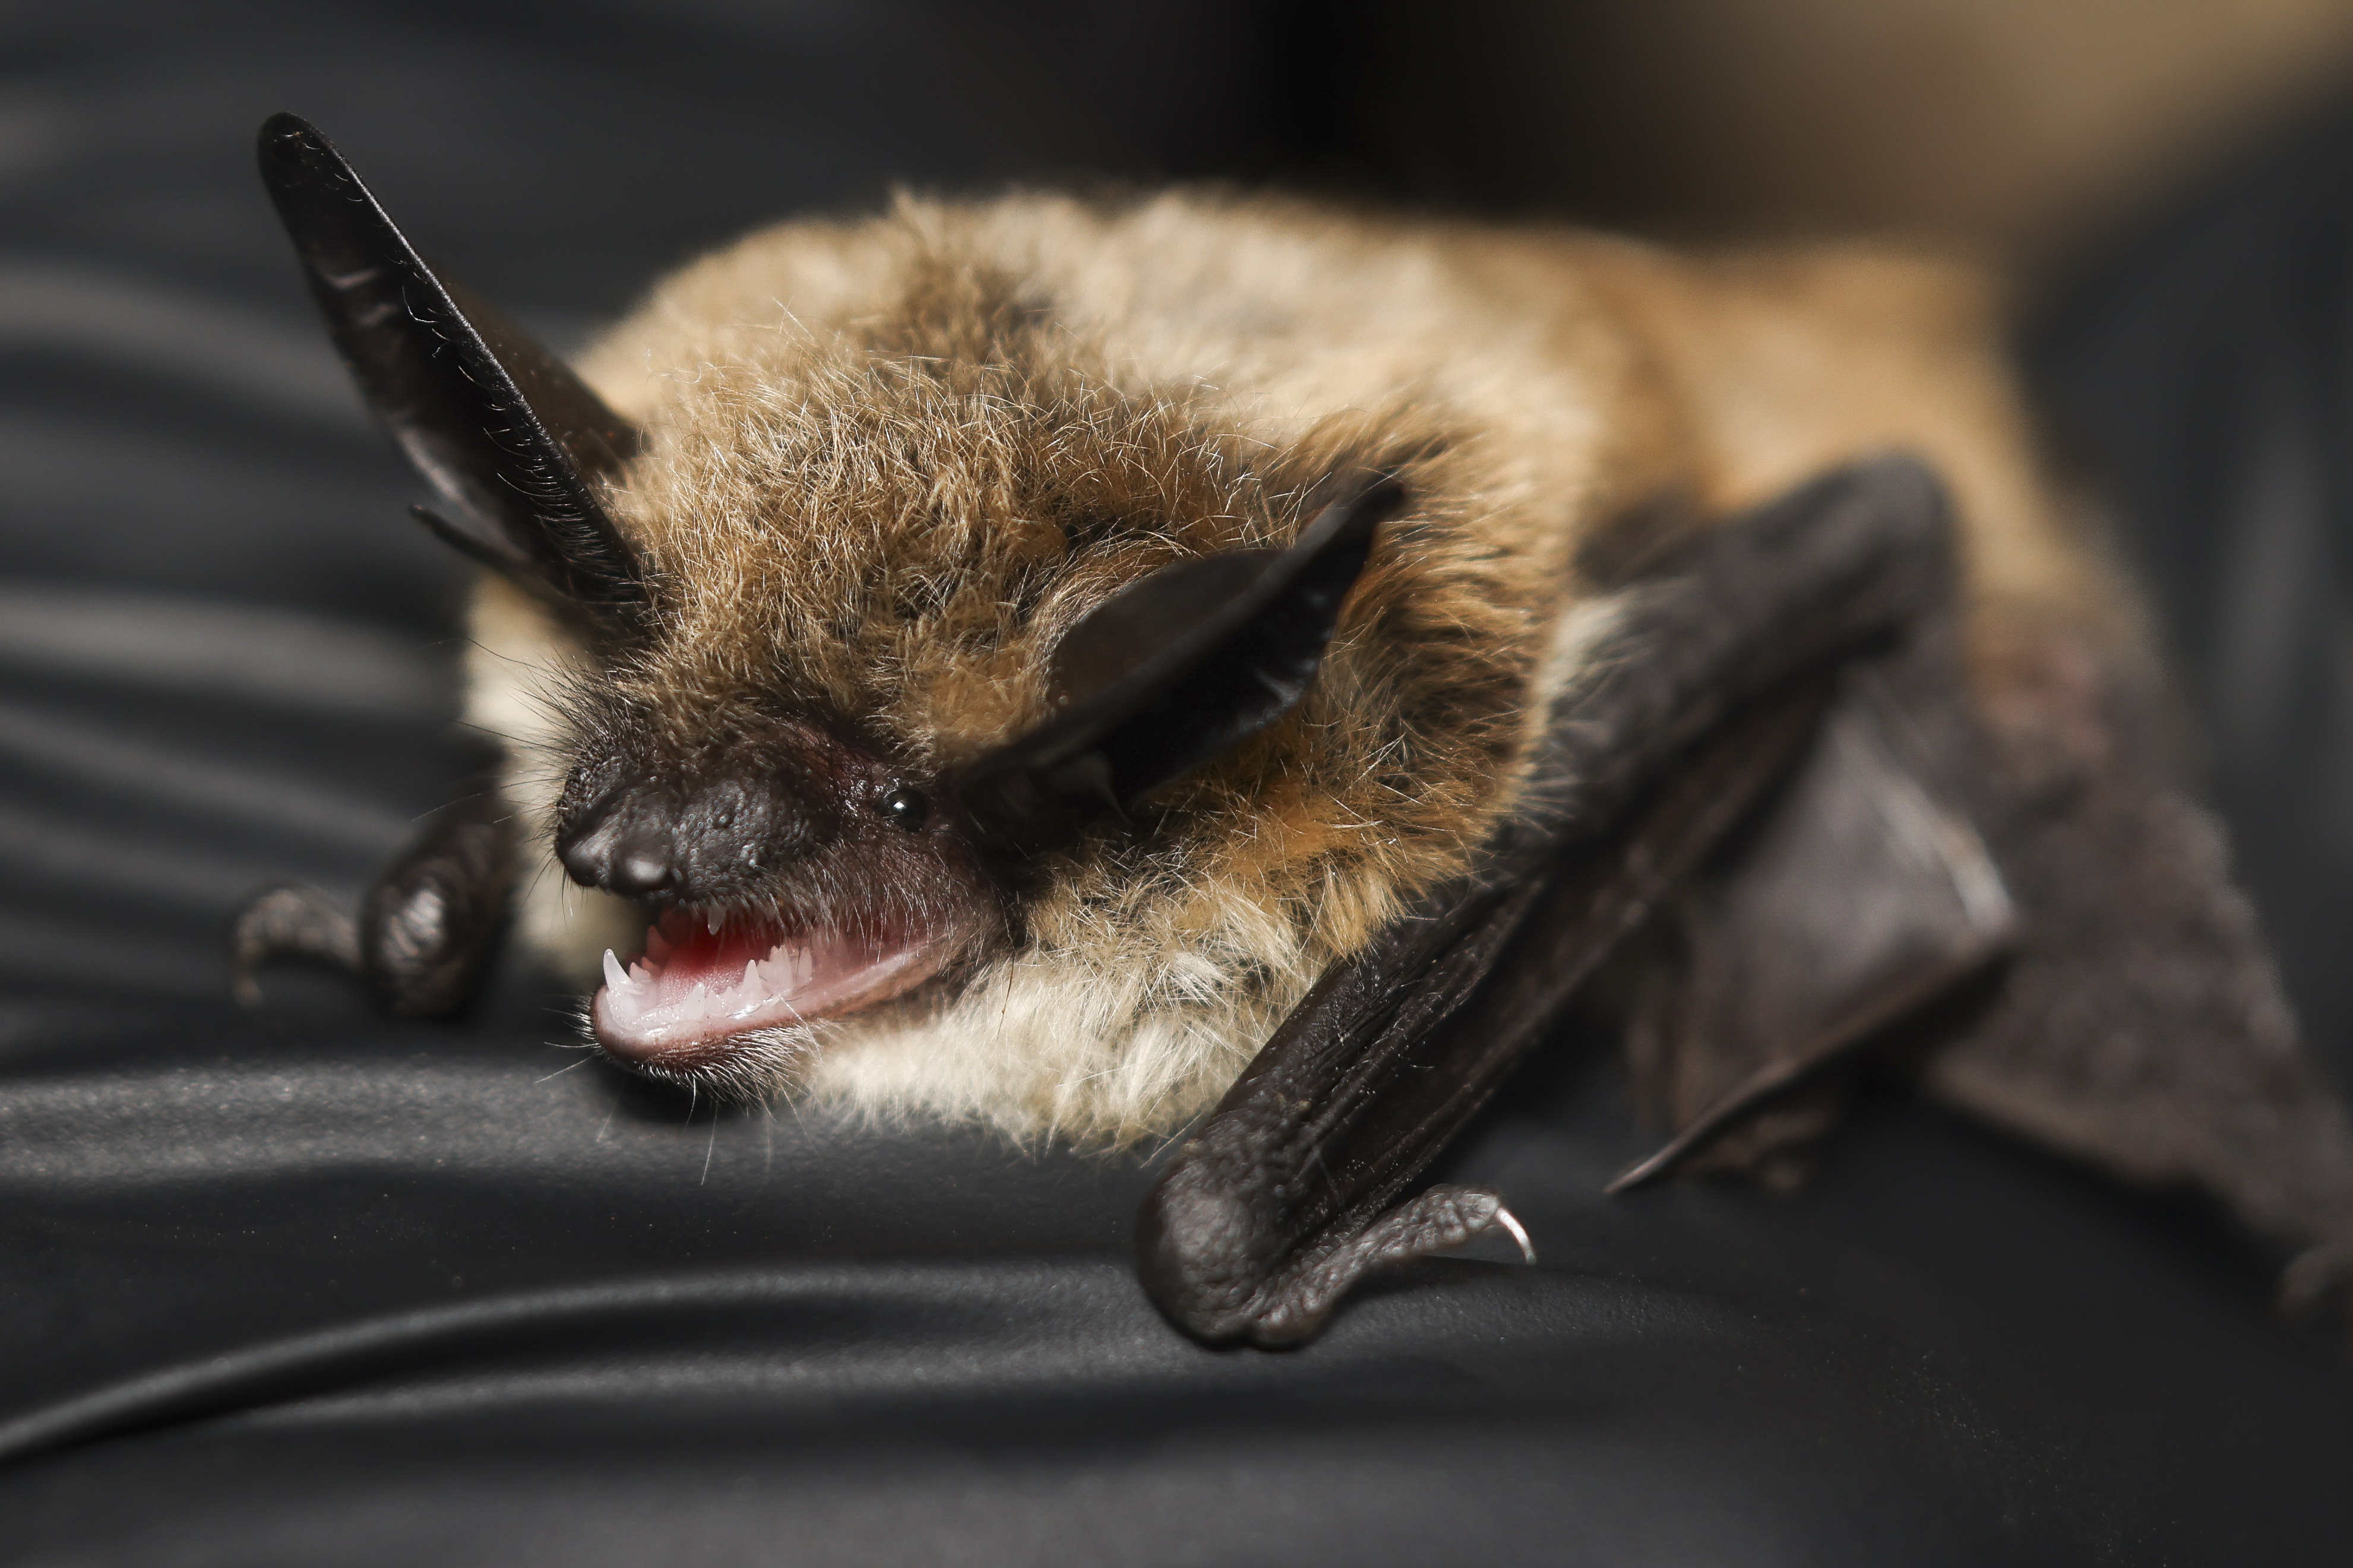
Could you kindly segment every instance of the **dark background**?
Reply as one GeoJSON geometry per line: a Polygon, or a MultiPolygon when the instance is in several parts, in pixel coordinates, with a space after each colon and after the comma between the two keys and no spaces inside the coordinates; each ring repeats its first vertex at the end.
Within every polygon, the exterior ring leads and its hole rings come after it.
{"type": "MultiPolygon", "coordinates": [[[[2015,83],[2090,102],[2126,72],[2094,0],[2083,35],[1905,34],[1873,66],[1844,0],[1784,0],[1766,31],[1708,4],[1428,8],[1317,5],[490,4],[0,8],[0,1536],[22,1563],[1432,1562],[1484,1554],[1591,1563],[2341,1562],[2353,1524],[2353,1382],[2336,1350],[2269,1318],[2266,1258],[2198,1211],[2132,1194],[1900,1100],[1873,1107],[1797,1201],[1699,1184],[1610,1204],[1597,1188],[1643,1144],[1600,1046],[1569,1037],[1473,1139],[1462,1172],[1504,1184],[1546,1266],[1450,1261],[1399,1275],[1298,1354],[1200,1352],[1150,1314],[1121,1257],[1145,1163],[1001,1149],[980,1136],[689,1107],[569,1055],[558,1000],[518,970],[463,1029],[383,1025],[330,985],[281,978],[263,1016],[227,1005],[221,926],[255,885],[296,875],[349,896],[470,765],[452,706],[459,565],[401,517],[411,490],[329,354],[249,166],[252,129],[290,108],[333,135],[429,254],[565,345],[672,264],[772,216],[870,206],[890,186],[1233,176],[1455,211],[1583,216],[1708,237],[1890,226],[1992,255],[2023,279],[2019,338],[2061,462],[2105,497],[2211,738],[2208,769],[2316,1050],[2353,1081],[2353,1004],[2337,962],[2353,877],[2345,352],[2353,123],[2330,106],[2337,9],[2268,3],[2271,32],[2180,29],[2074,142],[2015,83]]],[[[1917,0],[1894,10],[1958,28],[1954,7],[1917,0]]]]}

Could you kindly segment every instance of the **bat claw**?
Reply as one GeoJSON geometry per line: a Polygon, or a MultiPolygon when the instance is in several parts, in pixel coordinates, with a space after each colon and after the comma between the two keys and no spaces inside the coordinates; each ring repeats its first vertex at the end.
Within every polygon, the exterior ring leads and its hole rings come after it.
{"type": "Polygon", "coordinates": [[[1505,1231],[1517,1245],[1525,1263],[1532,1267],[1538,1263],[1537,1255],[1528,1233],[1524,1226],[1509,1209],[1499,1205],[1494,1212],[1492,1225],[1505,1231]]]}

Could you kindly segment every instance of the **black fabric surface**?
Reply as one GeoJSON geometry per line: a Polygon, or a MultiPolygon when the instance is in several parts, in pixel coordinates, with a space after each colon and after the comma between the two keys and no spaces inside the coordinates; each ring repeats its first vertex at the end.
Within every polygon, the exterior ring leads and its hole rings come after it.
{"type": "MultiPolygon", "coordinates": [[[[1321,1342],[1289,1354],[1201,1351],[1156,1319],[1128,1276],[1124,1242],[1147,1163],[1001,1147],[982,1135],[691,1106],[571,1053],[561,999],[511,965],[481,1016],[456,1030],[385,1025],[329,984],[276,975],[268,1014],[227,1004],[221,926],[254,884],[291,874],[352,895],[414,820],[459,788],[471,749],[449,726],[458,566],[401,517],[409,487],[344,388],[250,174],[248,136],[266,111],[296,109],[338,137],[433,255],[560,342],[616,310],[661,266],[766,216],[868,200],[893,175],[957,184],[1063,168],[1189,172],[1247,163],[1281,127],[1264,95],[1264,18],[1241,6],[761,5],[116,6],[0,19],[0,1561],[43,1564],[1556,1562],[1609,1563],[2341,1563],[2353,1539],[2353,1373],[2330,1348],[2269,1318],[2265,1267],[2219,1227],[1912,1105],[1873,1107],[1796,1201],[1705,1184],[1602,1201],[1601,1182],[1645,1145],[1600,1045],[1566,1036],[1449,1173],[1504,1186],[1545,1263],[1446,1260],[1397,1275],[1353,1301],[1321,1342]]],[[[2229,616],[2197,555],[2238,513],[2179,478],[2183,463],[2253,486],[2337,464],[2335,384],[2343,283],[2291,234],[2298,204],[2336,200],[2326,160],[2200,215],[2094,283],[2039,342],[2059,401],[2094,412],[2194,666],[2211,672],[2229,616]],[[2277,321],[2284,360],[2231,324],[2253,300],[2277,321]],[[2265,457],[2280,429],[2310,431],[2301,468],[2265,457]]],[[[2324,958],[2342,922],[2257,879],[2308,1007],[2340,1045],[2324,958]]],[[[2270,736],[2341,746],[2344,721],[2297,687],[2270,736]]],[[[2310,539],[2343,538],[2336,490],[2280,503],[2310,539]]],[[[2224,798],[2260,816],[2267,773],[2251,756],[2224,798]]],[[[2305,649],[2348,624],[2313,580],[2305,649]]]]}

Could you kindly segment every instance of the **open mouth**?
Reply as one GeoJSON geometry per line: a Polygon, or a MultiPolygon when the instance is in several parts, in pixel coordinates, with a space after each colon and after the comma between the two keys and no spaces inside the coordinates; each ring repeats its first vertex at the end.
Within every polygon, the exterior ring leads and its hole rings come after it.
{"type": "Polygon", "coordinates": [[[616,1057],[644,1067],[691,1069],[722,1058],[734,1037],[841,1016],[898,996],[937,973],[959,948],[962,932],[937,930],[798,931],[770,920],[674,908],[648,931],[644,953],[625,967],[609,949],[604,960],[605,983],[592,1001],[591,1022],[597,1043],[616,1057]]]}

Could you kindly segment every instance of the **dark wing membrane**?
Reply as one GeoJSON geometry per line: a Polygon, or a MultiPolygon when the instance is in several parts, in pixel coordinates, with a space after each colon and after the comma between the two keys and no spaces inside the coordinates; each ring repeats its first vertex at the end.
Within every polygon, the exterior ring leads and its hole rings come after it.
{"type": "Polygon", "coordinates": [[[616,472],[636,447],[636,433],[547,350],[482,301],[429,268],[337,151],[313,127],[282,113],[263,125],[258,151],[264,181],[293,242],[339,351],[376,413],[437,499],[423,521],[457,546],[593,621],[618,627],[637,614],[643,595],[628,549],[590,488],[591,479],[616,472]]]}
{"type": "Polygon", "coordinates": [[[1975,675],[1997,695],[1982,705],[1985,765],[1977,771],[1970,804],[2034,940],[2022,946],[1985,1009],[1924,1063],[1926,1089],[1972,1114],[2136,1183],[2161,1188],[2200,1187],[2227,1205],[2252,1231],[2299,1254],[2284,1279],[2290,1306],[2330,1310],[2339,1332],[2353,1333],[2353,1122],[2316,1062],[2299,1047],[2297,1026],[2249,902],[2235,885],[2221,825],[2175,784],[2149,710],[2162,696],[2089,640],[2063,626],[2012,625],[1978,649],[1975,675]]]}
{"type": "Polygon", "coordinates": [[[1041,726],[966,766],[951,790],[985,840],[1032,850],[1101,816],[1124,816],[1154,794],[1271,724],[1294,706],[1311,684],[1335,626],[1343,602],[1367,561],[1376,528],[1405,506],[1404,489],[1391,478],[1355,473],[1332,483],[1340,498],[1320,510],[1289,550],[1238,552],[1166,568],[1110,600],[1066,635],[1055,660],[1057,696],[1069,705],[1041,726]]]}
{"type": "Polygon", "coordinates": [[[1961,684],[1951,616],[1933,616],[1888,656],[1851,663],[1816,742],[1733,854],[1681,889],[1665,919],[1671,933],[1630,1018],[1628,1046],[1637,1101],[1675,1136],[1610,1184],[1614,1193],[1662,1177],[1704,1154],[1709,1166],[1761,1170],[1820,1131],[1835,1109],[1839,1085],[1818,1081],[1854,1050],[1949,993],[2011,951],[2021,924],[2005,880],[1962,797],[1983,770],[1975,729],[1956,706],[1961,684]]]}
{"type": "Polygon", "coordinates": [[[1843,470],[1704,536],[1664,574],[1620,591],[1615,631],[1586,665],[1596,673],[1557,700],[1531,808],[1493,844],[1481,875],[1439,895],[1322,981],[1171,1164],[1138,1218],[1139,1270],[1149,1292],[1179,1324],[1205,1339],[1280,1343],[1310,1333],[1365,1268],[1458,1243],[1497,1220],[1494,1194],[1442,1187],[1389,1209],[1546,1031],[1572,992],[1763,795],[1807,741],[1838,660],[1873,650],[1952,594],[1950,522],[1940,488],[1918,464],[1891,458],[1843,470]]]}

